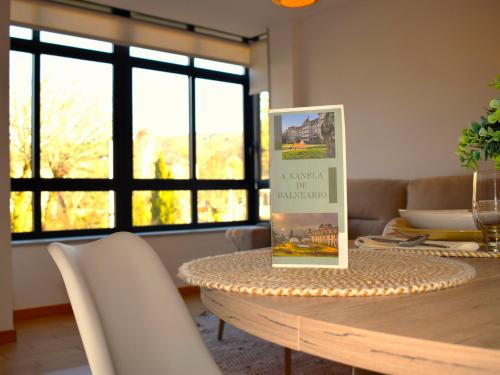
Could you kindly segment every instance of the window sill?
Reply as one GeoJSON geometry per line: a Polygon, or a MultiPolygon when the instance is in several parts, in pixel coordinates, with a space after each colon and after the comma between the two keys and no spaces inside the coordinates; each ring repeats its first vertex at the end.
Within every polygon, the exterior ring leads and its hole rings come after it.
{"type": "MultiPolygon", "coordinates": [[[[38,239],[20,240],[15,240],[11,241],[13,246],[24,246],[45,245],[54,242],[62,242],[66,244],[86,242],[94,241],[100,239],[109,235],[110,234],[104,234],[102,235],[72,236],[70,237],[58,237],[38,239]]],[[[224,232],[228,229],[239,229],[252,227],[256,225],[244,225],[240,226],[229,226],[209,228],[188,229],[148,232],[133,232],[142,237],[174,236],[178,235],[211,233],[214,232],[224,232]]]]}

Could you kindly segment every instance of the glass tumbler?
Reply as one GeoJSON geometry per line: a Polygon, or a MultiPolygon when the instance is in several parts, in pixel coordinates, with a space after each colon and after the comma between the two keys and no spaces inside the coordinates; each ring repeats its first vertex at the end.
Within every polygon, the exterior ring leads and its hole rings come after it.
{"type": "Polygon", "coordinates": [[[484,241],[483,250],[494,251],[500,251],[500,170],[496,170],[493,166],[492,169],[478,170],[474,173],[472,209],[473,215],[476,225],[483,233],[484,241]]]}

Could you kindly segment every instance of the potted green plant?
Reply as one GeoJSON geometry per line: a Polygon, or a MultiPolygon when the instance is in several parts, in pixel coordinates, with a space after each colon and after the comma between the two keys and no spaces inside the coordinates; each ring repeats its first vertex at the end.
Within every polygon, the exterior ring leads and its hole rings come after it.
{"type": "MultiPolygon", "coordinates": [[[[471,122],[468,128],[463,129],[456,152],[459,157],[461,165],[467,167],[477,170],[479,160],[493,160],[497,169],[500,169],[500,99],[492,99],[486,109],[486,115],[481,117],[479,122],[475,121],[471,122]]],[[[500,74],[490,85],[500,91],[500,74]]]]}
{"type": "MultiPolygon", "coordinates": [[[[486,116],[482,116],[480,122],[471,122],[468,128],[463,129],[456,152],[462,165],[474,169],[472,212],[476,225],[483,233],[484,241],[483,250],[500,252],[500,99],[492,99],[486,109],[486,116]],[[487,161],[486,165],[479,168],[479,164],[481,160],[487,161]]],[[[490,85],[498,90],[500,89],[500,74],[490,85]]]]}

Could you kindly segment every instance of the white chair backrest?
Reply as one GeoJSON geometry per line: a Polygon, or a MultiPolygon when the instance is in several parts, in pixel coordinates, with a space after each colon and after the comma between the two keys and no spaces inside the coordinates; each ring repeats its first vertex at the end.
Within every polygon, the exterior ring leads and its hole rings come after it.
{"type": "Polygon", "coordinates": [[[130,233],[120,232],[86,245],[70,246],[58,243],[50,244],[48,248],[63,277],[93,375],[221,374],[203,342],[187,308],[156,252],[141,238],[130,233]]]}

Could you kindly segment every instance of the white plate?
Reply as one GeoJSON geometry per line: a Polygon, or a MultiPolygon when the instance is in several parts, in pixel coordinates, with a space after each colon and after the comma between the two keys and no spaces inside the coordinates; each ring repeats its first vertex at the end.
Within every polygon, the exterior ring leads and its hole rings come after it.
{"type": "Polygon", "coordinates": [[[439,229],[462,230],[477,230],[476,226],[474,222],[471,210],[410,210],[400,209],[399,211],[400,215],[406,219],[410,225],[416,228],[427,229],[439,229]]]}

